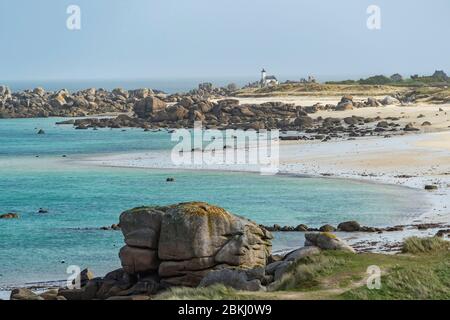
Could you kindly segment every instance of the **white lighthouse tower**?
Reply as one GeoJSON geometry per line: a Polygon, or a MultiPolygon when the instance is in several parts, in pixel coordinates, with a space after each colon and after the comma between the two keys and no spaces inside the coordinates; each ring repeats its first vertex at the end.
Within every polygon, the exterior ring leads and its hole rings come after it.
{"type": "Polygon", "coordinates": [[[261,86],[264,86],[266,82],[266,70],[263,68],[261,72],[261,86]]]}

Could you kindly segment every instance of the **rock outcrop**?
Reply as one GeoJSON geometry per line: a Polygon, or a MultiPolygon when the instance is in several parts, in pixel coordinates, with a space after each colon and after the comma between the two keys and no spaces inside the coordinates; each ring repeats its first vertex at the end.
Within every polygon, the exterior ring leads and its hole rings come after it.
{"type": "Polygon", "coordinates": [[[158,112],[163,111],[167,107],[166,103],[158,98],[153,96],[149,96],[135,103],[133,109],[136,115],[140,118],[149,118],[156,115],[158,112]]]}
{"type": "Polygon", "coordinates": [[[340,231],[349,232],[353,232],[360,231],[361,229],[361,227],[359,223],[355,221],[345,221],[347,222],[343,222],[338,225],[338,230],[340,231]]]}
{"type": "Polygon", "coordinates": [[[305,245],[306,247],[310,246],[314,246],[324,250],[340,250],[352,252],[356,251],[350,246],[333,234],[325,232],[321,232],[319,233],[305,233],[305,245]]]}
{"type": "Polygon", "coordinates": [[[116,89],[111,92],[101,89],[97,90],[93,88],[71,93],[65,89],[60,90],[56,92],[46,91],[41,88],[36,88],[32,90],[26,90],[19,92],[11,92],[8,88],[3,86],[0,90],[0,118],[20,118],[62,116],[82,116],[113,112],[130,112],[136,102],[143,98],[137,97],[122,89],[116,89]]]}
{"type": "Polygon", "coordinates": [[[147,207],[137,208],[121,213],[120,224],[127,245],[120,250],[120,257],[124,271],[129,274],[137,276],[150,273],[156,273],[161,279],[161,283],[170,286],[197,286],[209,271],[227,268],[252,269],[258,267],[264,267],[271,251],[271,234],[254,223],[244,218],[233,215],[224,209],[201,202],[193,202],[164,207],[147,207]]]}

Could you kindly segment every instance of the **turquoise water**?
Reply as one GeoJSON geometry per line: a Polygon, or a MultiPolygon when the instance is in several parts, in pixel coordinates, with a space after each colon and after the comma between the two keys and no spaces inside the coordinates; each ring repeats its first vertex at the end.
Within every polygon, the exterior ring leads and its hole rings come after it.
{"type": "Polygon", "coordinates": [[[166,131],[156,132],[145,132],[141,129],[126,129],[126,132],[119,129],[83,130],[75,130],[72,125],[56,125],[55,123],[60,121],[67,120],[67,118],[49,118],[45,119],[0,119],[0,157],[4,156],[13,157],[21,156],[50,155],[71,155],[96,153],[167,149],[173,144],[170,140],[170,136],[166,131]],[[42,128],[46,134],[42,135],[35,134],[42,128]]]}
{"type": "MultiPolygon", "coordinates": [[[[121,211],[140,205],[161,205],[187,201],[202,200],[218,205],[263,224],[296,225],[302,223],[312,226],[319,226],[325,223],[336,224],[347,219],[355,219],[370,226],[386,226],[404,222],[421,213],[422,204],[420,192],[410,189],[334,179],[302,178],[285,176],[263,176],[256,174],[153,170],[80,166],[71,160],[84,154],[165,149],[170,147],[170,135],[165,132],[144,132],[140,130],[75,130],[70,126],[55,126],[54,122],[62,119],[25,119],[21,120],[0,120],[0,212],[18,212],[22,218],[15,220],[0,220],[0,285],[60,279],[66,278],[65,271],[68,265],[90,267],[99,275],[119,267],[118,250],[123,244],[121,232],[101,230],[97,228],[117,223],[121,211]],[[175,177],[176,183],[165,183],[168,176],[175,177]],[[46,131],[45,135],[35,134],[40,127],[46,131]],[[50,211],[45,214],[37,213],[40,207],[50,211]]],[[[278,235],[274,242],[275,248],[294,245],[283,235],[278,235]]]]}

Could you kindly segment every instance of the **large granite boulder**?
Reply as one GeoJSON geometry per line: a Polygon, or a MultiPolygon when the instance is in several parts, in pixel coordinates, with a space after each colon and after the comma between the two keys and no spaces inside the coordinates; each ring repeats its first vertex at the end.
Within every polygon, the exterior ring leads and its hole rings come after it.
{"type": "Polygon", "coordinates": [[[11,95],[11,91],[9,87],[8,86],[0,85],[0,96],[9,96],[11,95]]]}
{"type": "Polygon", "coordinates": [[[314,246],[324,250],[340,250],[344,251],[355,252],[355,250],[344,241],[340,239],[332,233],[324,232],[317,233],[305,233],[305,247],[314,246]]]}
{"type": "Polygon", "coordinates": [[[309,128],[313,126],[314,122],[314,121],[311,117],[307,116],[299,116],[301,117],[297,117],[294,122],[295,125],[303,129],[304,128],[309,128]]]}
{"type": "Polygon", "coordinates": [[[343,222],[338,225],[338,229],[339,231],[350,232],[354,232],[362,230],[360,224],[356,221],[345,221],[347,222],[343,222]]]}
{"type": "Polygon", "coordinates": [[[64,90],[62,90],[60,91],[54,95],[53,95],[49,101],[49,104],[54,108],[58,109],[63,107],[67,103],[66,98],[68,97],[68,93],[64,90]]]}
{"type": "Polygon", "coordinates": [[[145,98],[136,102],[134,105],[133,109],[136,115],[140,118],[148,118],[156,114],[157,113],[166,109],[166,103],[158,98],[153,96],[149,96],[145,98]]]}
{"type": "Polygon", "coordinates": [[[384,105],[388,105],[399,104],[400,102],[399,100],[391,96],[386,96],[385,98],[381,100],[381,103],[384,105]]]}
{"type": "Polygon", "coordinates": [[[174,286],[197,286],[208,272],[215,269],[232,268],[251,269],[265,266],[271,251],[271,234],[250,220],[236,216],[221,208],[202,202],[192,202],[163,207],[146,207],[138,208],[124,212],[120,218],[120,225],[127,245],[120,252],[121,261],[125,272],[135,275],[156,272],[164,284],[174,286]]]}

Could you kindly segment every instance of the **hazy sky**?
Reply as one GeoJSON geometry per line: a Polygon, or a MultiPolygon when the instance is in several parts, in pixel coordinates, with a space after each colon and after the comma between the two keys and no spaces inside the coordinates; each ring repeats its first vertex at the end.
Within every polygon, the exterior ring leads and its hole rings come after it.
{"type": "Polygon", "coordinates": [[[312,74],[322,78],[346,78],[374,74],[399,72],[405,75],[413,73],[432,73],[436,68],[450,72],[450,0],[444,0],[275,0],[38,0],[0,0],[0,80],[62,79],[106,79],[208,77],[237,77],[258,76],[261,67],[281,77],[296,79],[312,74]],[[71,3],[81,7],[81,30],[71,31],[66,28],[67,8],[71,3]],[[371,3],[381,7],[381,30],[369,30],[366,25],[367,16],[366,9],[371,3]]]}

